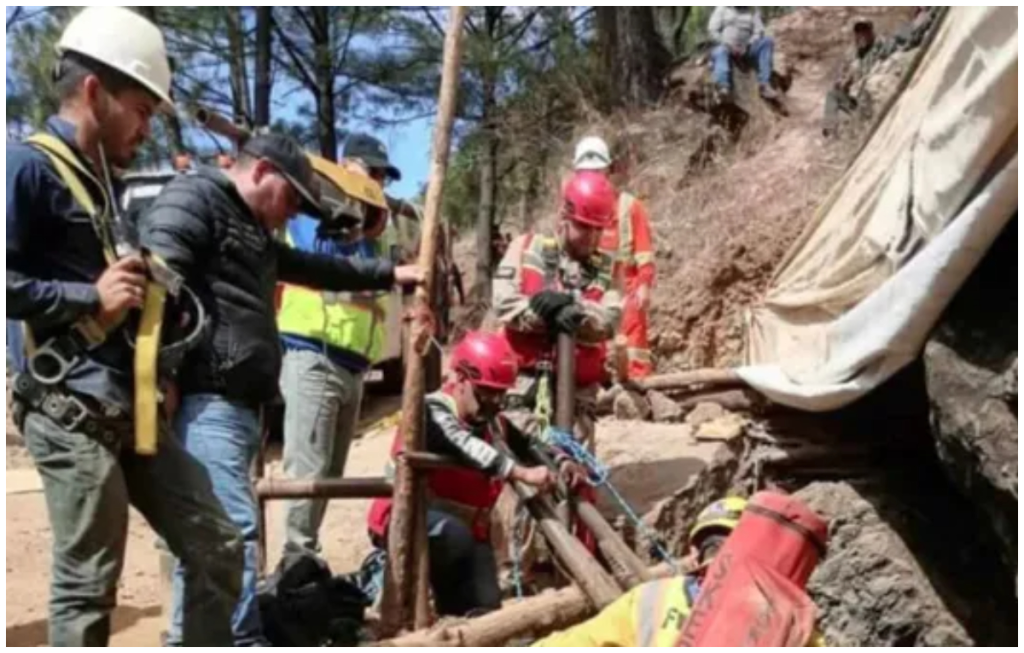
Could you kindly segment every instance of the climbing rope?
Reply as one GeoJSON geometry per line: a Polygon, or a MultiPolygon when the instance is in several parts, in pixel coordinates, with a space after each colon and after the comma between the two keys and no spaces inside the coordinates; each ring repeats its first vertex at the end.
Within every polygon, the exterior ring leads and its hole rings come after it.
{"type": "Polygon", "coordinates": [[[548,444],[561,450],[575,462],[586,469],[588,476],[587,483],[596,489],[604,489],[616,502],[638,533],[650,543],[652,554],[670,567],[674,574],[679,575],[680,570],[672,557],[653,531],[645,523],[625,498],[611,482],[611,470],[584,446],[575,439],[572,434],[564,430],[552,427],[545,432],[545,439],[548,444]]]}

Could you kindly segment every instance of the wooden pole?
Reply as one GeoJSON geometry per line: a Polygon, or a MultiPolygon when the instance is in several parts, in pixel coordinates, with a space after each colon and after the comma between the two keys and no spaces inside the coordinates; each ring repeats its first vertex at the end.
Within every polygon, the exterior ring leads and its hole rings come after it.
{"type": "Polygon", "coordinates": [[[581,542],[572,535],[559,520],[556,514],[556,510],[549,500],[524,484],[513,481],[512,487],[537,523],[549,545],[574,582],[581,587],[583,591],[598,609],[604,609],[620,597],[622,593],[619,587],[581,542]]]}
{"type": "MultiPolygon", "coordinates": [[[[594,614],[594,607],[585,594],[578,587],[574,586],[557,592],[551,592],[519,602],[502,610],[474,620],[447,624],[428,632],[418,632],[396,639],[379,643],[378,647],[503,647],[513,640],[544,637],[556,631],[578,625],[594,614]]],[[[672,572],[666,565],[647,570],[647,575],[654,579],[669,578],[672,572]]]]}
{"type": "Polygon", "coordinates": [[[746,385],[738,373],[732,370],[705,369],[652,377],[632,382],[635,387],[644,391],[657,390],[661,391],[681,389],[693,386],[742,387],[746,385]]]}
{"type": "MultiPolygon", "coordinates": [[[[410,330],[410,353],[403,394],[402,430],[405,452],[420,452],[423,448],[425,377],[425,361],[431,337],[430,298],[434,296],[435,271],[440,215],[454,123],[461,62],[461,36],[468,7],[452,7],[446,33],[438,117],[434,134],[430,180],[427,193],[422,231],[423,236],[419,262],[425,276],[425,283],[416,291],[413,320],[410,330]]],[[[414,624],[416,575],[419,568],[427,567],[416,563],[425,552],[415,552],[422,542],[417,533],[418,514],[426,510],[421,491],[417,494],[413,468],[407,461],[398,460],[394,504],[389,533],[389,561],[385,582],[391,586],[388,603],[382,611],[382,630],[389,635],[414,624]]]]}

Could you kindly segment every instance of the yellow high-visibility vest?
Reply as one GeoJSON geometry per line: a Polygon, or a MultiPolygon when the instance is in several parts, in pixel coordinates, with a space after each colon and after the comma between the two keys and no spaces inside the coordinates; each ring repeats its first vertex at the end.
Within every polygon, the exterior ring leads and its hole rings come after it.
{"type": "MultiPolygon", "coordinates": [[[[382,292],[348,293],[326,292],[284,283],[278,315],[278,327],[281,334],[297,336],[323,343],[337,349],[356,354],[375,364],[381,359],[385,346],[386,313],[389,307],[390,294],[382,292]]],[[[285,240],[290,247],[296,246],[290,233],[285,240]]]]}

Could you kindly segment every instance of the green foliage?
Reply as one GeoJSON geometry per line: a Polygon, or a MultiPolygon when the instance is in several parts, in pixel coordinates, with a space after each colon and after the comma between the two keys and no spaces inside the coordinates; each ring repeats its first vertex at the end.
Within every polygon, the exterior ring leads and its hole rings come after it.
{"type": "Polygon", "coordinates": [[[55,49],[63,27],[72,15],[70,7],[51,7],[34,19],[23,22],[8,36],[9,62],[7,130],[15,129],[22,132],[37,129],[56,111],[59,101],[52,84],[53,74],[57,61],[55,49]]]}

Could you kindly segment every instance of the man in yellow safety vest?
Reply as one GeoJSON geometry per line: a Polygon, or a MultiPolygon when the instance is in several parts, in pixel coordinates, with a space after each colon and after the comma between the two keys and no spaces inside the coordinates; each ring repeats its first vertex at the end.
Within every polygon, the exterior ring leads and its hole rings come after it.
{"type": "MultiPolygon", "coordinates": [[[[281,295],[277,324],[286,351],[280,386],[286,403],[284,429],[284,470],[290,479],[317,480],[343,477],[350,446],[358,426],[366,372],[381,359],[385,345],[386,316],[391,292],[331,293],[286,284],[281,295]]],[[[382,188],[387,179],[400,179],[400,172],[389,163],[384,145],[367,135],[352,135],[346,142],[343,162],[336,174],[368,184],[360,202],[333,192],[330,184],[323,184],[326,202],[346,214],[344,220],[322,222],[303,216],[287,225],[287,244],[302,251],[369,259],[391,257],[387,207],[382,188]]],[[[286,554],[320,553],[319,534],[327,503],[323,500],[289,501],[286,512],[286,554]]],[[[329,172],[320,168],[329,164],[319,162],[318,173],[329,172]]]]}

